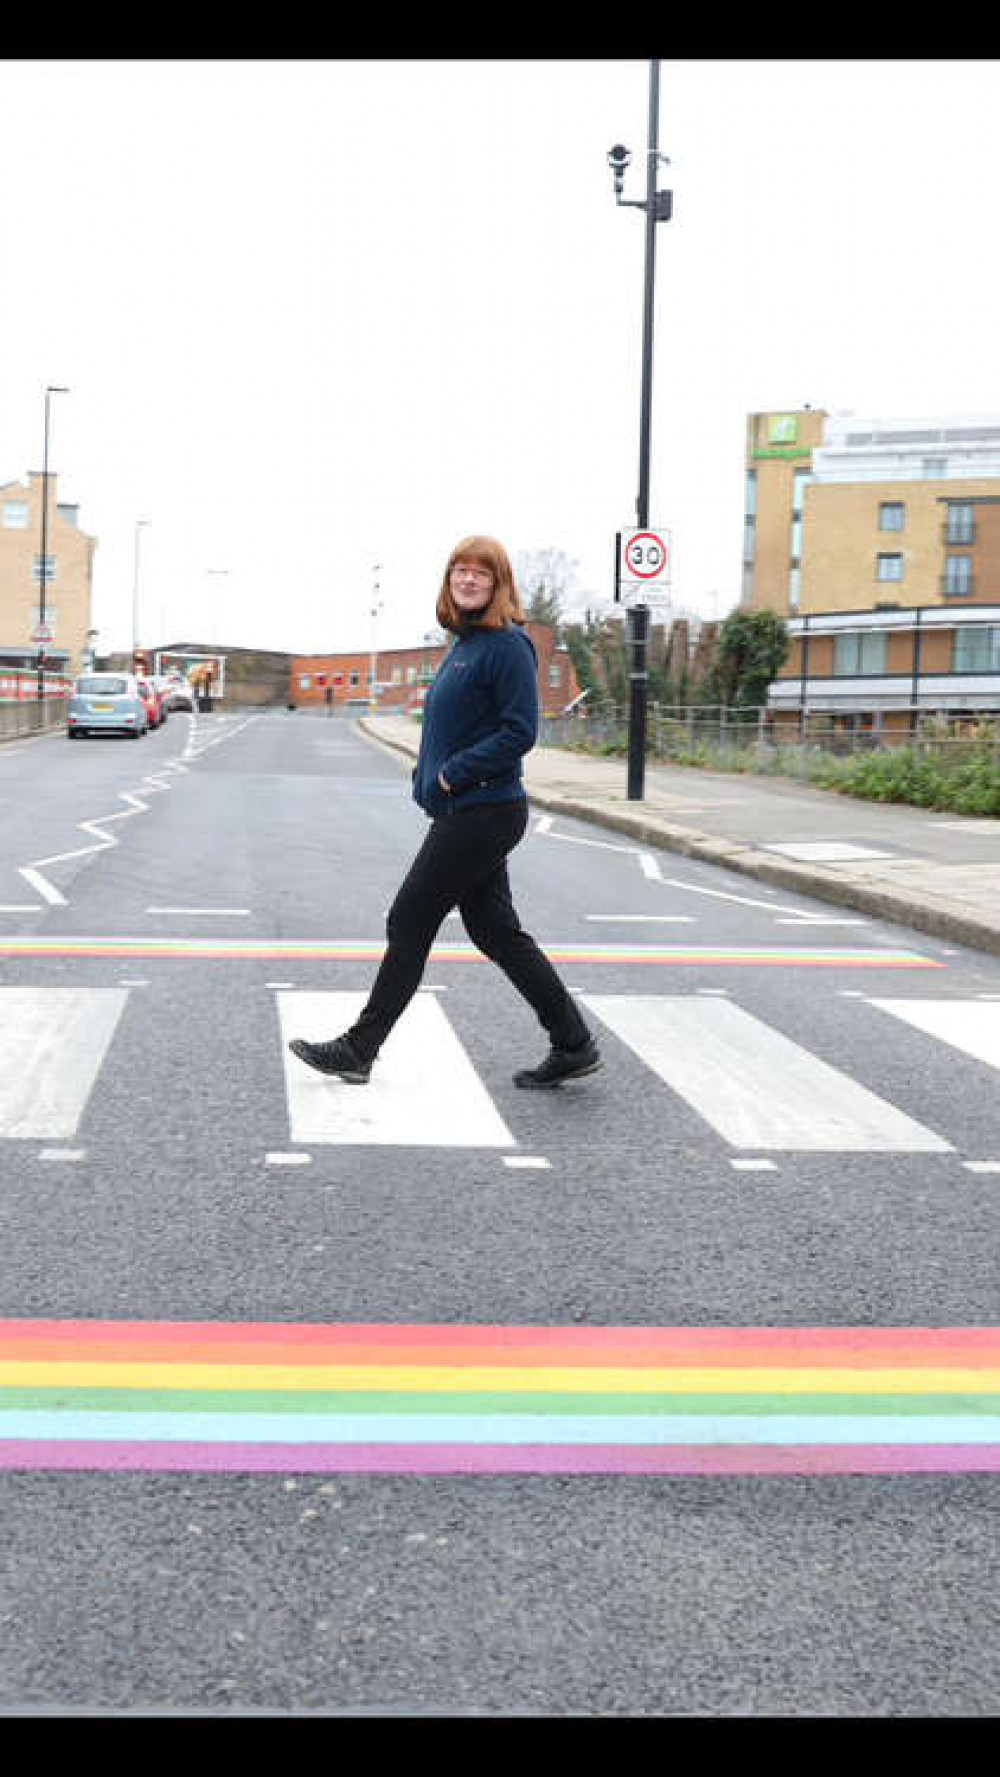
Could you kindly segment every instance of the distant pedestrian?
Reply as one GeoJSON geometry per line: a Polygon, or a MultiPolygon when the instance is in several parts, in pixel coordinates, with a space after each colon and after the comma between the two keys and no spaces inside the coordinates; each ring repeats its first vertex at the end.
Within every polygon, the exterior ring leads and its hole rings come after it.
{"type": "Polygon", "coordinates": [[[450,554],[436,606],[437,621],[456,638],[434,679],[424,703],[421,739],[413,780],[413,797],[431,819],[431,827],[389,910],[386,928],[388,943],[366,1006],[348,1031],[325,1042],[290,1041],[292,1053],[317,1070],[353,1083],[367,1083],[377,1053],[419,986],[433,941],[447,913],[457,907],[471,942],[501,968],[535,1012],[551,1044],[542,1063],[514,1074],[518,1087],[549,1088],[596,1071],[602,1064],[600,1053],[574,999],[532,937],[522,929],[511,898],[506,859],[527,831],[528,811],[521,760],[536,742],[538,725],[537,663],[507,553],[495,539],[478,535],[465,538],[450,554]]]}

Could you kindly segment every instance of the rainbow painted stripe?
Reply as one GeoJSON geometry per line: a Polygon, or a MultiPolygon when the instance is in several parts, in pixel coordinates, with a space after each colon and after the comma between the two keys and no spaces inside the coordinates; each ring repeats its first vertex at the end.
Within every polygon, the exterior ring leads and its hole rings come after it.
{"type": "MultiPolygon", "coordinates": [[[[99,936],[44,937],[0,935],[0,956],[146,957],[221,959],[380,960],[386,947],[381,941],[288,940],[99,936]]],[[[656,945],[544,945],[552,962],[636,964],[899,969],[933,969],[947,966],[941,961],[905,950],[773,947],[699,947],[656,945]]],[[[482,953],[469,943],[434,945],[429,960],[433,963],[486,961],[482,953]]]]}
{"type": "Polygon", "coordinates": [[[1000,1472],[1000,1328],[505,1327],[466,1325],[285,1324],[0,1320],[0,1469],[68,1470],[459,1474],[607,1474],[790,1475],[1000,1472]]]}

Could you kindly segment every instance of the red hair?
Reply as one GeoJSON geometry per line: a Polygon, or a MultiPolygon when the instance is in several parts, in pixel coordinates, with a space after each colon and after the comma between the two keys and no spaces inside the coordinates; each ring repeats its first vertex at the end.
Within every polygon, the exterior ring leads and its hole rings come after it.
{"type": "Polygon", "coordinates": [[[497,539],[479,534],[466,537],[454,547],[448,559],[436,605],[436,617],[442,627],[451,631],[459,631],[469,620],[469,615],[459,611],[451,597],[450,574],[459,561],[469,561],[490,571],[494,584],[490,600],[483,610],[474,614],[474,621],[484,628],[501,629],[511,622],[523,625],[526,619],[507,552],[497,539]]]}

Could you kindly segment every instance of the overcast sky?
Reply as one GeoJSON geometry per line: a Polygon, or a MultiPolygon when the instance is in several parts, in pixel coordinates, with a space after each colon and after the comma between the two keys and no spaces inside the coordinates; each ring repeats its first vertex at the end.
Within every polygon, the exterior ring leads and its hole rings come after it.
{"type": "MultiPolygon", "coordinates": [[[[70,385],[52,404],[51,460],[60,500],[79,503],[81,527],[97,536],[94,617],[102,650],[131,643],[135,521],[142,517],[141,641],[193,638],[300,651],[369,647],[375,564],[383,605],[381,645],[416,643],[430,627],[444,560],[457,538],[479,529],[500,536],[511,553],[555,547],[576,562],[577,603],[611,598],[614,531],[634,523],[637,486],[644,215],[615,207],[605,153],[618,140],[633,150],[624,196],[644,197],[648,61],[273,60],[15,61],[0,65],[5,280],[0,291],[0,482],[41,467],[45,384],[70,385]]],[[[723,616],[739,598],[745,414],[805,405],[891,416],[1000,412],[996,342],[1000,255],[992,202],[1000,181],[1000,62],[662,60],[661,183],[674,189],[674,220],[658,227],[651,520],[672,531],[675,603],[723,616]]]]}

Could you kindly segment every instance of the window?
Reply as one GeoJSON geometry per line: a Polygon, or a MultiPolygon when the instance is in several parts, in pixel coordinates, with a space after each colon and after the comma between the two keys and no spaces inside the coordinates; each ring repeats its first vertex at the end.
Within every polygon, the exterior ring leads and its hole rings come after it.
{"type": "Polygon", "coordinates": [[[925,478],[944,478],[947,474],[947,458],[942,456],[935,456],[922,458],[922,473],[925,478]]]}
{"type": "Polygon", "coordinates": [[[393,686],[402,685],[403,675],[402,666],[397,665],[392,667],[391,674],[391,682],[393,686]]]}
{"type": "Polygon", "coordinates": [[[357,688],[360,682],[359,673],[356,669],[350,672],[349,679],[349,684],[350,688],[357,688]]]}
{"type": "Polygon", "coordinates": [[[3,506],[3,522],[4,528],[15,529],[26,529],[28,525],[28,503],[21,501],[6,501],[3,506]]]}
{"type": "Polygon", "coordinates": [[[834,648],[834,674],[838,676],[852,676],[860,674],[879,674],[885,671],[887,637],[884,632],[848,632],[836,634],[834,648]]]}
{"type": "Polygon", "coordinates": [[[551,662],[549,668],[549,684],[550,688],[559,688],[561,681],[561,664],[558,662],[551,662]]]}
{"type": "MultiPolygon", "coordinates": [[[[54,581],[56,577],[56,558],[52,555],[45,555],[44,560],[44,575],[47,583],[54,581]]],[[[40,581],[42,577],[43,558],[40,554],[36,554],[33,559],[33,578],[40,581]]]]}
{"type": "Polygon", "coordinates": [[[311,686],[311,676],[307,674],[304,674],[299,676],[299,686],[301,690],[308,690],[311,686]]]}
{"type": "Polygon", "coordinates": [[[964,555],[945,557],[945,577],[943,589],[945,596],[960,596],[969,594],[973,591],[972,572],[972,558],[964,555]]]}
{"type": "Polygon", "coordinates": [[[957,627],[954,634],[953,667],[954,672],[1000,672],[1000,627],[985,625],[965,625],[957,627]]]}
{"type": "Polygon", "coordinates": [[[796,518],[801,515],[805,487],[813,478],[811,471],[805,470],[795,470],[793,478],[793,514],[796,518]]]}
{"type": "Polygon", "coordinates": [[[974,539],[974,515],[972,503],[967,502],[947,502],[946,543],[953,545],[971,544],[974,539]]]}
{"type": "Polygon", "coordinates": [[[800,593],[801,571],[800,567],[796,566],[790,569],[789,580],[789,605],[791,609],[797,609],[800,601],[800,593]]]}
{"type": "Polygon", "coordinates": [[[899,553],[879,553],[877,557],[877,579],[881,582],[893,582],[903,580],[903,556],[899,553]]]}
{"type": "Polygon", "coordinates": [[[881,502],[879,506],[879,529],[883,531],[903,531],[905,523],[905,506],[903,502],[881,502]]]}
{"type": "Polygon", "coordinates": [[[407,684],[412,686],[416,683],[417,679],[418,670],[416,666],[411,665],[406,667],[406,680],[407,684]]]}

